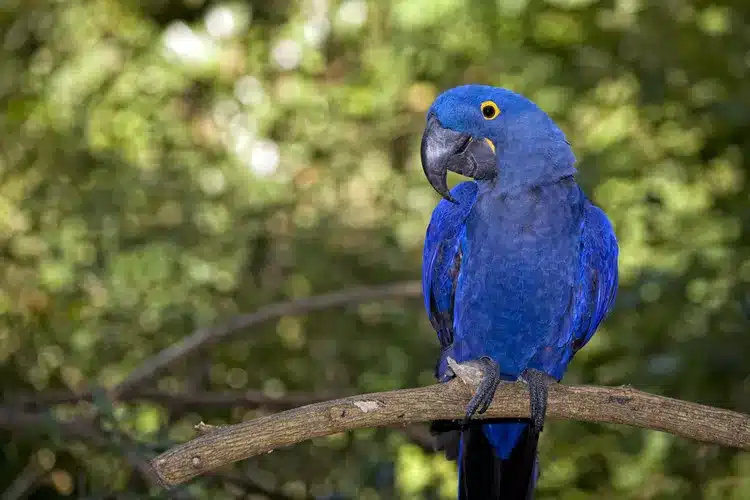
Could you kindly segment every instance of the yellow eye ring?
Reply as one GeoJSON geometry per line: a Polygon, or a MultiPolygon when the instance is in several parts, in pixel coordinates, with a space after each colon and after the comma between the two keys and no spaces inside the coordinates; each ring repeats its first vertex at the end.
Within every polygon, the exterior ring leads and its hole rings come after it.
{"type": "Polygon", "coordinates": [[[492,120],[499,116],[500,112],[499,108],[495,102],[491,101],[484,101],[480,106],[482,114],[485,120],[492,120]]]}

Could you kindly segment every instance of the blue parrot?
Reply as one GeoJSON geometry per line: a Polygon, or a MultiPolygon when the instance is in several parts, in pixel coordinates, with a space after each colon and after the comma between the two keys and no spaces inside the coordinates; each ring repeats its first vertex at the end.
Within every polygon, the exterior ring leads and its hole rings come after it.
{"type": "Polygon", "coordinates": [[[448,363],[448,357],[460,364],[471,363],[482,369],[483,378],[467,407],[465,420],[458,422],[434,421],[432,427],[448,457],[459,462],[459,500],[531,499],[538,476],[537,443],[544,421],[549,383],[559,382],[574,354],[589,341],[614,304],[618,282],[618,243],[607,214],[590,202],[575,181],[575,156],[564,134],[544,111],[521,95],[502,88],[480,85],[465,85],[441,93],[430,107],[421,145],[421,158],[425,176],[442,198],[434,210],[426,234],[423,257],[423,290],[426,310],[439,339],[441,351],[435,377],[442,383],[456,376],[448,363]],[[501,380],[520,380],[529,384],[531,419],[470,419],[486,411],[501,380]],[[448,169],[472,179],[448,190],[446,178],[448,169]]]}

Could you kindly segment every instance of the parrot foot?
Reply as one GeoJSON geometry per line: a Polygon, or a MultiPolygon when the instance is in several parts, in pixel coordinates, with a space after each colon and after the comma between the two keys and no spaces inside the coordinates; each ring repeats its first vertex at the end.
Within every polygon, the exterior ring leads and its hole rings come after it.
{"type": "Polygon", "coordinates": [[[486,412],[492,401],[500,381],[499,371],[499,367],[497,363],[489,357],[483,356],[477,360],[459,364],[449,357],[447,360],[449,366],[453,373],[465,383],[476,387],[474,394],[466,408],[466,414],[463,420],[464,426],[476,414],[482,414],[486,412]]]}
{"type": "Polygon", "coordinates": [[[554,378],[539,370],[531,368],[524,371],[520,378],[528,385],[530,397],[530,417],[532,430],[537,434],[541,432],[543,428],[546,413],[548,396],[548,389],[549,385],[557,382],[554,378]]]}

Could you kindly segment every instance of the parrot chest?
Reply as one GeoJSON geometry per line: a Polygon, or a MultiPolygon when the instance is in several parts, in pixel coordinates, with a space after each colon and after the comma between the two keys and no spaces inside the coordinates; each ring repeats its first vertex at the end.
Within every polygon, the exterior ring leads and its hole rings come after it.
{"type": "Polygon", "coordinates": [[[556,338],[564,334],[563,329],[570,324],[572,297],[579,257],[583,197],[574,181],[570,179],[553,184],[532,188],[513,194],[500,194],[488,189],[480,192],[471,213],[467,219],[465,235],[461,241],[462,263],[455,299],[455,356],[470,359],[487,354],[500,364],[502,373],[515,377],[526,367],[531,357],[542,346],[556,345],[556,338]]]}

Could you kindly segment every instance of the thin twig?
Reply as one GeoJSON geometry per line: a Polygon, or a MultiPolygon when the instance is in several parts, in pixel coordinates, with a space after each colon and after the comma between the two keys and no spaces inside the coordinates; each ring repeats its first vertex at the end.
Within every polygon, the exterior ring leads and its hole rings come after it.
{"type": "MultiPolygon", "coordinates": [[[[261,391],[237,391],[178,393],[147,389],[136,389],[119,396],[118,402],[129,402],[144,401],[161,404],[168,408],[178,407],[182,409],[200,410],[236,408],[253,409],[262,408],[267,410],[280,411],[334,399],[346,397],[350,395],[342,392],[292,392],[279,396],[270,396],[261,391]]],[[[54,405],[75,404],[82,402],[93,402],[92,392],[78,393],[62,390],[49,390],[36,393],[25,393],[6,396],[7,406],[20,408],[26,410],[42,410],[54,405]]],[[[403,433],[415,444],[427,451],[434,451],[434,440],[424,425],[413,425],[408,427],[396,426],[395,430],[403,433]]]]}
{"type": "MultiPolygon", "coordinates": [[[[160,479],[149,464],[149,456],[144,456],[133,443],[115,443],[105,432],[94,425],[94,421],[86,419],[67,421],[60,421],[48,414],[31,413],[4,408],[0,408],[0,428],[2,428],[21,433],[58,435],[81,441],[98,448],[111,448],[116,446],[120,448],[126,461],[130,464],[133,470],[141,476],[147,485],[153,487],[161,485],[160,479]]],[[[177,500],[186,500],[193,497],[184,491],[176,491],[168,497],[177,500]]],[[[118,437],[121,442],[126,436],[119,434],[118,437]]]]}
{"type": "MultiPolygon", "coordinates": [[[[124,434],[104,431],[95,426],[92,420],[82,419],[67,421],[56,420],[51,415],[22,411],[0,407],[0,429],[6,429],[19,434],[56,434],[69,439],[83,442],[97,448],[106,449],[117,447],[122,453],[123,457],[148,486],[162,486],[161,479],[155,472],[149,461],[153,454],[138,450],[136,444],[128,439],[124,434]],[[112,439],[116,433],[117,439],[112,439]]],[[[272,500],[292,500],[290,496],[266,487],[257,482],[247,475],[217,471],[212,471],[206,474],[213,476],[218,480],[233,483],[245,489],[245,493],[260,493],[272,500]]],[[[0,500],[21,498],[22,485],[19,480],[4,492],[0,500]]],[[[185,490],[170,490],[168,497],[177,500],[187,500],[193,497],[185,490]]],[[[220,427],[204,424],[203,430],[207,432],[220,427]]]]}
{"type": "MultiPolygon", "coordinates": [[[[21,433],[54,434],[81,441],[98,448],[112,448],[116,444],[101,430],[94,426],[91,420],[76,420],[64,422],[54,419],[51,415],[30,413],[0,408],[0,427],[21,433]]],[[[123,444],[123,455],[134,471],[140,475],[149,486],[160,486],[160,479],[149,464],[149,457],[141,454],[133,444],[123,444]]],[[[183,491],[176,491],[168,496],[177,500],[193,498],[183,491]]]]}
{"type": "MultiPolygon", "coordinates": [[[[129,402],[144,401],[162,404],[168,407],[179,407],[187,409],[228,408],[243,408],[250,409],[261,408],[275,410],[282,410],[337,398],[349,396],[343,392],[291,392],[278,397],[269,395],[261,391],[252,390],[244,391],[199,391],[187,393],[183,392],[179,393],[148,389],[135,389],[126,393],[119,394],[113,402],[129,402]]],[[[42,409],[53,405],[76,404],[82,402],[93,402],[94,398],[91,392],[78,393],[62,390],[50,390],[37,393],[25,393],[6,396],[6,405],[27,409],[42,409]]]]}
{"type": "Polygon", "coordinates": [[[202,348],[224,339],[234,332],[280,317],[306,314],[312,311],[397,297],[421,297],[421,283],[417,281],[406,282],[374,287],[358,287],[332,293],[286,302],[282,302],[263,306],[255,312],[238,316],[225,324],[197,329],[190,335],[164,349],[144,362],[130,373],[126,379],[113,389],[114,394],[122,394],[144,385],[174,363],[192,354],[202,348]]]}
{"type": "MultiPolygon", "coordinates": [[[[175,486],[218,467],[309,439],[359,428],[386,426],[434,420],[462,419],[471,393],[470,387],[456,379],[448,383],[419,388],[361,395],[311,405],[233,425],[219,427],[159,455],[151,463],[165,487],[175,486]]],[[[563,419],[622,424],[662,431],[686,438],[750,450],[750,416],[730,411],[650,394],[627,387],[568,386],[556,384],[550,387],[547,416],[552,419],[563,419]]],[[[490,407],[482,418],[527,418],[529,414],[529,399],[526,386],[519,382],[501,384],[490,407]]]]}
{"type": "Polygon", "coordinates": [[[27,465],[4,492],[0,497],[1,500],[21,500],[31,494],[37,488],[44,478],[47,472],[36,456],[33,456],[27,465]]]}
{"type": "MultiPolygon", "coordinates": [[[[220,481],[233,484],[241,488],[245,495],[254,493],[263,495],[270,500],[291,500],[291,497],[275,490],[262,486],[256,482],[249,479],[246,475],[229,471],[210,471],[206,474],[220,481]]],[[[305,499],[312,500],[312,497],[306,496],[305,499]]],[[[296,496],[294,500],[300,500],[296,496]]]]}
{"type": "Polygon", "coordinates": [[[202,434],[207,433],[220,427],[215,425],[207,424],[202,421],[200,422],[194,426],[194,429],[197,433],[202,434]]]}
{"type": "Polygon", "coordinates": [[[5,408],[0,408],[0,428],[26,433],[41,434],[48,434],[57,433],[73,439],[84,441],[96,447],[106,447],[111,445],[110,441],[92,425],[91,421],[77,420],[64,422],[54,419],[51,415],[34,413],[5,408]]]}

